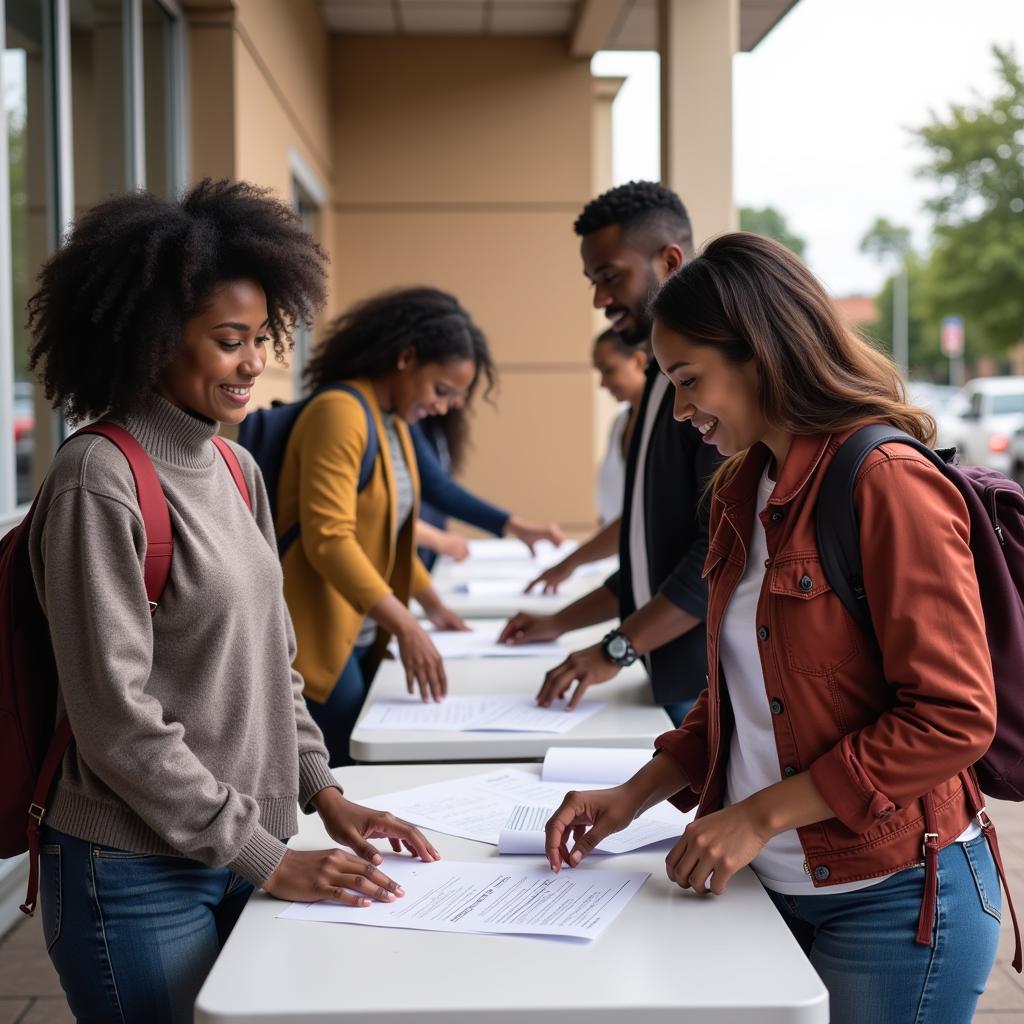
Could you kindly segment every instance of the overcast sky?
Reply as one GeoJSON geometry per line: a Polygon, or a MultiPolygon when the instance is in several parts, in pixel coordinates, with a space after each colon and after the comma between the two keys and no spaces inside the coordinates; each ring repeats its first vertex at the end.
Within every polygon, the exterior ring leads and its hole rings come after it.
{"type": "MultiPolygon", "coordinates": [[[[737,205],[776,206],[786,217],[792,229],[808,241],[807,261],[835,295],[876,292],[886,272],[858,251],[860,240],[877,215],[913,228],[917,245],[926,247],[929,220],[920,208],[934,186],[914,176],[924,154],[906,129],[927,123],[930,111],[946,113],[951,102],[968,102],[973,94],[992,95],[997,87],[991,46],[1012,44],[1024,60],[1024,0],[801,0],[752,53],[737,55],[734,62],[734,182],[737,205]]],[[[614,109],[615,181],[659,177],[657,55],[632,53],[600,53],[593,60],[595,74],[629,74],[614,109]]]]}

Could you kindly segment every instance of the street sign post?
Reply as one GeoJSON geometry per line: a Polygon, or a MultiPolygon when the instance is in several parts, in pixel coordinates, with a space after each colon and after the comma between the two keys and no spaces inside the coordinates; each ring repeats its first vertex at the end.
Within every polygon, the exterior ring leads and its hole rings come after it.
{"type": "Polygon", "coordinates": [[[964,346],[964,323],[962,318],[958,316],[946,316],[941,320],[940,335],[940,344],[942,351],[950,360],[949,371],[949,382],[958,386],[962,386],[964,382],[964,364],[963,360],[964,346]]]}

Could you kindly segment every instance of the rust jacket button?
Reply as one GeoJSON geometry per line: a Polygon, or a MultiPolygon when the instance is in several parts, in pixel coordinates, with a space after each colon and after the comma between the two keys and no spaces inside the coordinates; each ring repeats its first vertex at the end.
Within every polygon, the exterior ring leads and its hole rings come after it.
{"type": "Polygon", "coordinates": [[[824,881],[828,879],[830,875],[830,871],[828,867],[824,865],[819,865],[814,870],[814,877],[819,881],[824,881]]]}
{"type": "Polygon", "coordinates": [[[768,640],[769,635],[769,631],[767,627],[762,625],[758,628],[757,633],[758,638],[762,641],[768,640]]]}
{"type": "Polygon", "coordinates": [[[805,592],[812,590],[814,586],[814,581],[809,576],[805,575],[799,581],[800,589],[805,592]]]}
{"type": "Polygon", "coordinates": [[[770,710],[774,715],[778,715],[782,714],[784,709],[781,701],[777,698],[770,701],[770,710]]]}

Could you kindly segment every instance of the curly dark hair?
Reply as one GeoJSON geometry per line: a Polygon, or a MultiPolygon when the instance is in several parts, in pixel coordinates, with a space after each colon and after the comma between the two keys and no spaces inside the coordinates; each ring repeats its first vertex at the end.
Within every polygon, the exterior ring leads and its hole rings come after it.
{"type": "Polygon", "coordinates": [[[76,222],[65,243],[42,267],[36,292],[29,301],[30,369],[40,366],[46,397],[72,420],[128,413],[153,389],[182,342],[186,321],[200,312],[219,283],[242,278],[257,280],[266,293],[270,334],[277,359],[283,360],[294,326],[310,323],[325,299],[325,254],[304,230],[298,217],[267,190],[244,182],[203,180],[175,202],[141,190],[113,196],[86,211],[76,222]]]}
{"type": "Polygon", "coordinates": [[[485,397],[494,389],[496,369],[484,334],[453,295],[434,288],[419,286],[385,292],[358,303],[342,314],[328,327],[327,333],[305,370],[306,383],[312,391],[336,381],[361,377],[373,379],[383,377],[394,371],[400,353],[411,347],[419,361],[443,363],[460,359],[474,360],[476,371],[466,399],[471,397],[482,376],[486,382],[485,397]]]}
{"type": "Polygon", "coordinates": [[[648,245],[659,246],[673,243],[680,246],[689,259],[693,254],[693,235],[689,216],[679,196],[669,188],[657,182],[632,181],[611,189],[588,202],[574,223],[574,233],[582,237],[614,224],[622,225],[628,236],[642,237],[648,245]]]}

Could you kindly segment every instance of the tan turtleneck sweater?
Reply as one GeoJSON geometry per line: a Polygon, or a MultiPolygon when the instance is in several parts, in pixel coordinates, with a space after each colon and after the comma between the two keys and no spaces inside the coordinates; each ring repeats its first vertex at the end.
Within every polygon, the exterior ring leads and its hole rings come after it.
{"type": "Polygon", "coordinates": [[[142,572],[146,540],[131,472],[123,455],[107,440],[90,434],[70,441],[59,451],[44,483],[31,531],[31,557],[37,591],[49,621],[60,682],[60,701],[76,736],[50,799],[46,823],[75,837],[140,853],[179,855],[233,870],[260,886],[286,852],[281,840],[297,831],[297,800],[306,808],[314,793],[334,784],[321,735],[304,705],[302,677],[291,668],[295,646],[262,476],[247,452],[235,445],[252,497],[253,513],[247,509],[212,439],[217,425],[195,417],[154,395],[145,408],[122,423],[151,456],[169,507],[174,543],[170,577],[157,611],[150,615],[142,572]]]}

